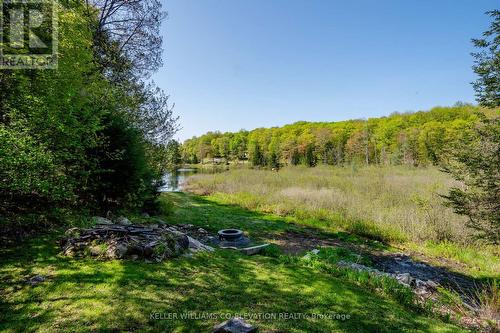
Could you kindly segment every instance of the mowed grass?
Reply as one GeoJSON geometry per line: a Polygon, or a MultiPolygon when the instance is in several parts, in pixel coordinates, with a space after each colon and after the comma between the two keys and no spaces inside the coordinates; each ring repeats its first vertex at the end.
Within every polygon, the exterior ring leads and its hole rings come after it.
{"type": "Polygon", "coordinates": [[[469,229],[465,227],[465,217],[456,214],[444,204],[444,200],[440,195],[445,194],[454,183],[447,175],[434,168],[382,167],[337,167],[319,166],[314,168],[296,167],[287,167],[278,172],[267,170],[245,169],[237,169],[217,174],[198,174],[189,178],[186,185],[186,190],[198,194],[210,195],[211,199],[221,203],[234,204],[250,210],[292,218],[294,222],[331,232],[341,231],[382,241],[388,244],[406,247],[437,257],[442,256],[460,261],[470,273],[476,275],[497,276],[500,270],[499,247],[488,247],[477,242],[469,229]]]}
{"type": "MultiPolygon", "coordinates": [[[[0,249],[0,332],[119,332],[123,331],[156,332],[209,332],[214,324],[224,320],[216,314],[241,314],[255,317],[247,320],[265,332],[461,332],[460,328],[406,307],[389,295],[381,295],[362,285],[313,267],[308,267],[295,260],[286,261],[258,255],[250,257],[228,250],[219,250],[155,264],[133,261],[99,261],[60,256],[56,242],[57,234],[51,234],[12,247],[0,249]],[[350,315],[349,319],[276,319],[254,318],[260,314],[275,314],[279,313],[335,314],[350,315]],[[168,319],[168,313],[190,313],[205,319],[168,319]],[[47,276],[47,280],[32,287],[25,281],[36,274],[47,276]]],[[[168,195],[176,204],[175,214],[167,220],[172,223],[191,223],[215,230],[220,227],[241,226],[257,237],[267,232],[276,233],[300,228],[274,217],[247,211],[238,207],[223,205],[194,196],[178,193],[168,195]]]]}

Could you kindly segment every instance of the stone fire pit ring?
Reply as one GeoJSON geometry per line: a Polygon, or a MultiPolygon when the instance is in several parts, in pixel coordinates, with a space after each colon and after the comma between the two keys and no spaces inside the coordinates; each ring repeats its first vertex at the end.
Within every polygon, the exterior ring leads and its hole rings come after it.
{"type": "Polygon", "coordinates": [[[240,239],[243,235],[243,231],[242,231],[238,229],[223,229],[217,232],[220,240],[223,240],[232,241],[240,239]]]}

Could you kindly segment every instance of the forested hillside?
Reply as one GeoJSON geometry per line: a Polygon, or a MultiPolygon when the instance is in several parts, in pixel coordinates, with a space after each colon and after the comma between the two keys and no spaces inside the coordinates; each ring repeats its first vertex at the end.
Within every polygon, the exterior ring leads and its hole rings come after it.
{"type": "Polygon", "coordinates": [[[209,132],[201,136],[186,140],[182,146],[182,156],[185,163],[196,163],[214,158],[223,158],[229,160],[248,160],[254,165],[277,167],[284,164],[296,165],[301,164],[312,166],[319,164],[339,165],[354,162],[366,164],[399,165],[421,165],[438,164],[445,155],[443,153],[450,143],[458,141],[469,133],[476,121],[495,112],[491,109],[486,109],[466,104],[458,104],[452,107],[436,107],[427,112],[403,113],[395,113],[387,117],[335,122],[299,122],[281,127],[262,128],[234,133],[209,132]]]}

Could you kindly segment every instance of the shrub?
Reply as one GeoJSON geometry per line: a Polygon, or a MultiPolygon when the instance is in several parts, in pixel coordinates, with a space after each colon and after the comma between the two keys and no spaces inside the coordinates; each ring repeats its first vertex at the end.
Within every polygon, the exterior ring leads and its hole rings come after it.
{"type": "Polygon", "coordinates": [[[280,247],[275,244],[270,244],[269,246],[265,247],[261,253],[265,256],[276,258],[280,257],[282,254],[280,247]]]}
{"type": "Polygon", "coordinates": [[[164,196],[160,196],[156,201],[159,215],[168,216],[174,213],[174,204],[168,197],[164,196]]]}

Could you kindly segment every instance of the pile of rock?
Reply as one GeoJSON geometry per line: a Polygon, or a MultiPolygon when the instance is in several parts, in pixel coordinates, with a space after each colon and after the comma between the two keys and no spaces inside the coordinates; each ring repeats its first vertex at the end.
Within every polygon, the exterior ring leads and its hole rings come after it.
{"type": "Polygon", "coordinates": [[[205,244],[213,244],[217,237],[213,235],[211,235],[208,231],[203,228],[196,226],[192,224],[176,224],[175,227],[179,231],[184,233],[195,239],[196,239],[205,244]]]}
{"type": "Polygon", "coordinates": [[[91,256],[106,259],[118,259],[127,258],[135,260],[141,258],[151,261],[161,261],[167,258],[175,257],[189,250],[193,252],[202,251],[213,251],[213,248],[204,244],[173,226],[163,223],[144,225],[133,224],[125,217],[118,218],[113,222],[107,218],[95,217],[96,225],[89,229],[72,228],[66,231],[66,237],[62,239],[60,243],[64,254],[70,256],[91,256]]]}
{"type": "Polygon", "coordinates": [[[404,285],[409,287],[419,296],[423,298],[428,298],[435,292],[439,285],[436,281],[428,280],[424,281],[414,277],[409,273],[391,273],[383,272],[377,269],[366,266],[361,264],[343,261],[340,261],[336,264],[341,267],[347,267],[359,271],[365,271],[377,276],[386,276],[395,278],[398,282],[404,285]]]}

